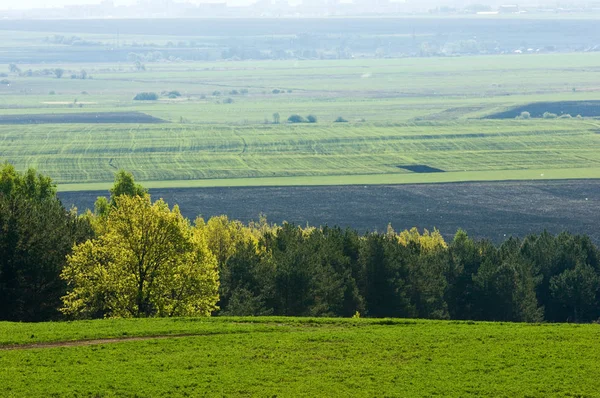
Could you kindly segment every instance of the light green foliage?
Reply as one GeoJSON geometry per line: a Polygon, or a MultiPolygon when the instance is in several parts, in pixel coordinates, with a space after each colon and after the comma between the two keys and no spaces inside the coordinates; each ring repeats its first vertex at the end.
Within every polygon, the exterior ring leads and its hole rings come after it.
{"type": "Polygon", "coordinates": [[[3,351],[0,357],[1,378],[0,395],[41,397],[78,395],[87,396],[286,396],[450,396],[528,396],[532,397],[595,396],[600,386],[597,369],[600,353],[597,325],[535,325],[463,322],[349,319],[248,318],[210,319],[197,319],[107,320],[58,324],[22,324],[0,323],[0,344],[12,340],[7,336],[21,336],[20,342],[160,334],[164,332],[199,334],[193,337],[59,348],[30,349],[22,351],[3,351]]]}
{"type": "Polygon", "coordinates": [[[177,207],[172,210],[161,200],[151,204],[149,196],[132,196],[122,195],[114,198],[114,206],[110,208],[107,217],[98,221],[100,236],[75,247],[62,274],[69,286],[62,311],[69,316],[86,318],[95,316],[118,317],[180,316],[187,315],[208,315],[216,308],[218,280],[215,258],[210,252],[201,233],[192,230],[187,220],[182,217],[177,207]]]}
{"type": "Polygon", "coordinates": [[[50,178],[41,174],[37,173],[35,169],[30,168],[22,174],[17,171],[12,164],[5,163],[0,170],[0,193],[7,196],[18,195],[24,195],[32,199],[41,200],[53,198],[56,193],[56,187],[50,178]]]}

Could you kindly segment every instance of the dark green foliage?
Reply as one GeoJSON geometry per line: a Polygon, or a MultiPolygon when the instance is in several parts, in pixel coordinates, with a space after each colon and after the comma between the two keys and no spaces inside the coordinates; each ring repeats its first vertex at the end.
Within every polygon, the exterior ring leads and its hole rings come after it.
{"type": "Polygon", "coordinates": [[[59,276],[73,245],[86,239],[92,235],[92,230],[86,219],[78,217],[75,213],[66,211],[56,196],[56,190],[50,179],[38,174],[32,169],[22,174],[9,165],[4,165],[0,172],[0,320],[39,321],[59,318],[60,297],[64,295],[66,286],[59,276]]]}
{"type": "Polygon", "coordinates": [[[288,119],[288,123],[305,123],[306,121],[306,119],[300,115],[294,114],[295,115],[291,115],[288,119]]]}
{"type": "Polygon", "coordinates": [[[523,240],[510,238],[498,247],[486,240],[476,241],[460,230],[448,247],[427,248],[416,242],[401,243],[396,234],[371,233],[363,236],[352,230],[343,231],[338,228],[302,229],[290,224],[285,224],[280,228],[265,234],[260,244],[263,250],[259,250],[253,245],[239,248],[221,272],[221,314],[240,315],[351,316],[357,312],[370,317],[400,317],[529,322],[554,321],[590,322],[600,318],[600,279],[598,249],[586,238],[565,233],[554,237],[545,232],[539,236],[532,235],[523,240]]]}
{"type": "Polygon", "coordinates": [[[309,123],[315,123],[317,122],[317,118],[316,116],[311,114],[306,117],[306,121],[309,123]]]}
{"type": "Polygon", "coordinates": [[[134,100],[143,101],[153,101],[158,100],[158,94],[151,92],[140,92],[142,93],[138,93],[134,98],[134,100]]]}
{"type": "Polygon", "coordinates": [[[272,262],[259,253],[258,248],[252,241],[245,243],[239,243],[234,253],[220,270],[220,301],[218,305],[222,308],[221,315],[231,315],[235,316],[246,315],[256,316],[263,315],[269,315],[273,312],[269,305],[272,300],[272,288],[274,271],[271,266],[272,262]]]}
{"type": "Polygon", "coordinates": [[[346,123],[349,121],[344,118],[340,116],[340,117],[337,118],[333,121],[336,123],[346,123]]]}

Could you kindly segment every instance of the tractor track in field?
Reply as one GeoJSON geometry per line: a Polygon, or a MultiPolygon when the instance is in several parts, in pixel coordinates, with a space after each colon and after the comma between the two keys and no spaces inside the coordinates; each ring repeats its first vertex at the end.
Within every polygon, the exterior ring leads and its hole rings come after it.
{"type": "Polygon", "coordinates": [[[15,344],[0,346],[0,351],[8,351],[34,349],[67,347],[75,347],[97,345],[124,342],[129,342],[155,340],[174,338],[197,337],[211,335],[213,334],[198,334],[188,333],[186,334],[160,335],[146,336],[130,336],[122,337],[104,338],[84,340],[50,342],[46,342],[23,344],[15,344]]]}
{"type": "MultiPolygon", "coordinates": [[[[123,342],[135,342],[157,340],[173,339],[195,337],[205,337],[219,335],[230,335],[254,333],[268,333],[273,331],[272,330],[246,330],[222,332],[207,332],[191,333],[169,334],[162,334],[142,336],[125,336],[75,340],[44,342],[18,344],[12,344],[0,345],[0,352],[5,351],[11,351],[35,349],[43,349],[67,347],[77,347],[118,343],[123,342]]],[[[284,326],[281,324],[274,324],[277,326],[284,326]]]]}

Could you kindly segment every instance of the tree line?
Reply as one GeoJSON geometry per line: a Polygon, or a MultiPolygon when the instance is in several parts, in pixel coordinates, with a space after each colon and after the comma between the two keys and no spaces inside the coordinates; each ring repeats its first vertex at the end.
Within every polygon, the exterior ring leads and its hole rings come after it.
{"type": "Polygon", "coordinates": [[[264,219],[246,224],[222,216],[190,222],[181,215],[177,206],[171,208],[161,200],[153,202],[145,189],[134,181],[130,173],[118,172],[109,197],[98,198],[94,210],[80,214],[64,208],[50,179],[30,169],[22,174],[6,163],[0,171],[0,320],[32,321],[113,317],[197,316],[218,315],[355,316],[534,322],[592,322],[600,319],[600,250],[587,236],[564,233],[555,235],[545,232],[520,238],[510,237],[499,245],[485,239],[476,241],[460,229],[448,243],[438,232],[412,230],[359,233],[353,229],[334,227],[301,227],[287,223],[275,226],[264,219]]]}

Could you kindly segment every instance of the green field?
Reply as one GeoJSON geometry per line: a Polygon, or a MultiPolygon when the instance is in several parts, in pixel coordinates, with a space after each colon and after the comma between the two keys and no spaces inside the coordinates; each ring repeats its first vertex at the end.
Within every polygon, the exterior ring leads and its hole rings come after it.
{"type": "Polygon", "coordinates": [[[600,137],[597,124],[583,120],[531,120],[526,123],[514,121],[467,121],[449,124],[383,126],[355,124],[347,125],[305,125],[226,127],[222,126],[199,127],[184,125],[84,125],[22,126],[17,130],[12,126],[0,126],[0,134],[4,156],[20,168],[33,166],[53,177],[59,184],[98,183],[110,181],[114,172],[121,168],[132,171],[141,181],[178,181],[174,186],[215,185],[225,182],[229,185],[252,185],[253,181],[261,185],[286,185],[286,179],[311,183],[308,177],[319,177],[311,182],[319,185],[320,178],[329,183],[364,183],[365,178],[372,183],[399,182],[422,182],[583,177],[600,177],[600,137]],[[414,164],[428,165],[445,171],[445,173],[413,173],[397,166],[414,164]]]}
{"type": "MultiPolygon", "coordinates": [[[[175,62],[147,63],[145,71],[136,71],[132,64],[56,64],[18,65],[22,70],[65,69],[65,77],[8,75],[9,84],[0,85],[0,115],[68,114],[83,112],[142,112],[170,122],[166,124],[52,124],[22,125],[0,124],[0,159],[14,164],[20,169],[34,167],[53,178],[62,190],[105,189],[118,169],[129,170],[148,187],[189,187],[218,186],[368,184],[583,178],[600,178],[600,122],[592,117],[566,119],[490,120],[481,117],[519,105],[543,101],[600,100],[597,78],[600,53],[576,53],[572,54],[533,54],[430,58],[209,62],[175,62]],[[182,96],[173,100],[163,96],[157,101],[132,101],[135,94],[144,91],[165,92],[177,90],[182,96]],[[315,115],[319,122],[312,124],[287,124],[286,119],[292,114],[315,115]],[[436,173],[416,173],[397,166],[424,165],[445,171],[436,173]],[[84,69],[93,79],[71,79],[69,75],[84,69]],[[273,113],[280,113],[282,124],[273,124],[273,113]],[[340,116],[349,123],[333,123],[340,116]]],[[[4,32],[6,52],[16,51],[19,45],[4,32]]],[[[28,40],[42,40],[35,33],[28,40]]]]}
{"type": "Polygon", "coordinates": [[[0,395],[7,397],[90,396],[271,396],[286,397],[311,396],[484,396],[507,397],[598,396],[597,364],[600,359],[599,325],[541,325],[459,322],[359,319],[234,318],[192,319],[117,320],[30,324],[0,323],[0,344],[22,344],[0,352],[0,395]],[[108,341],[69,346],[24,346],[32,343],[73,341],[106,338],[130,338],[136,336],[162,336],[167,334],[179,337],[123,341],[108,341]]]}

